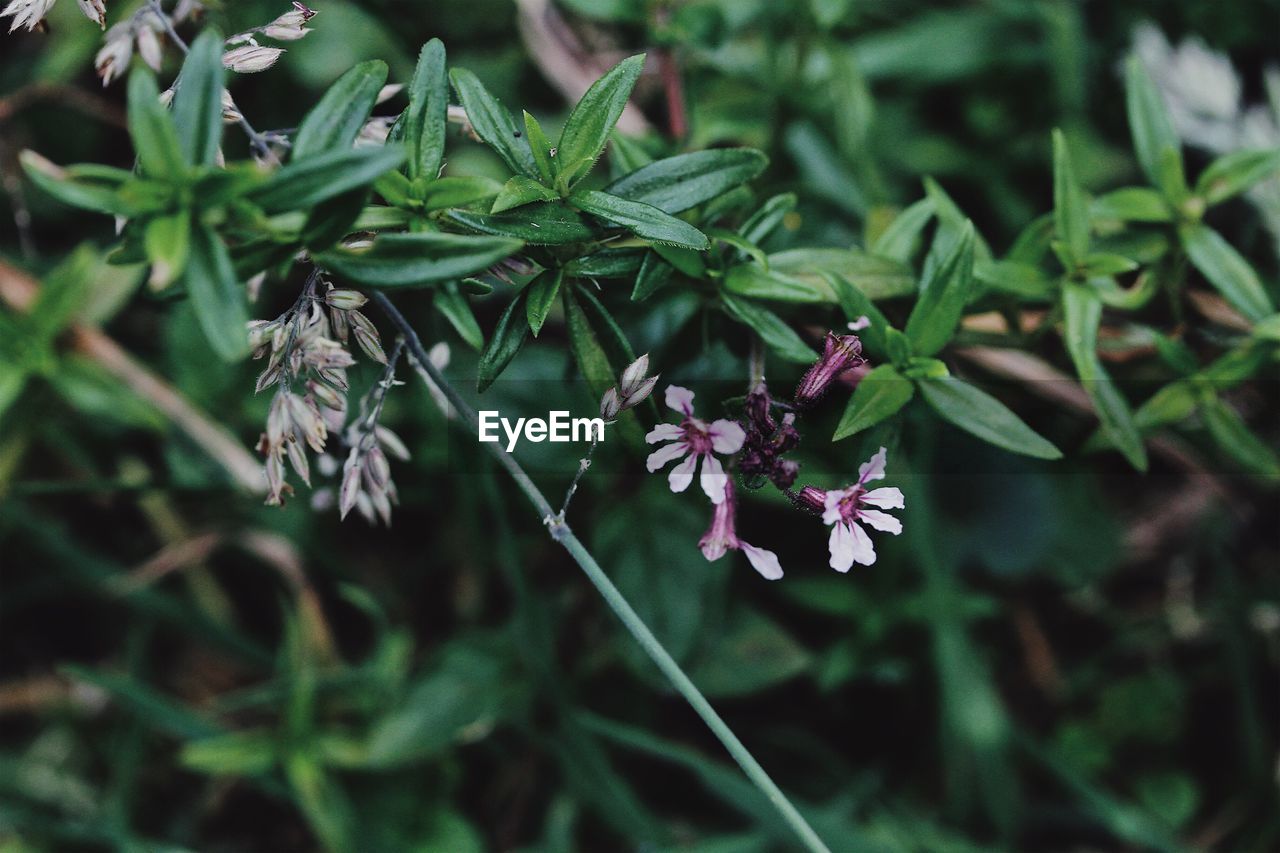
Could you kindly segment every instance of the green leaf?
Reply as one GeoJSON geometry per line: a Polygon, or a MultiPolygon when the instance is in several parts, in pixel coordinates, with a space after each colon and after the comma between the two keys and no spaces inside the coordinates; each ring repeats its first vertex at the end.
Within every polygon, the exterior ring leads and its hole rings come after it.
{"type": "Polygon", "coordinates": [[[434,179],[439,172],[445,148],[449,94],[445,47],[439,39],[431,39],[422,47],[409,90],[409,103],[403,125],[404,141],[408,150],[408,174],[411,179],[422,177],[434,179]]]}
{"type": "Polygon", "coordinates": [[[261,776],[273,770],[278,758],[277,749],[278,740],[273,732],[265,730],[228,733],[201,738],[184,744],[178,757],[183,766],[196,772],[218,777],[261,776]]]}
{"type": "Polygon", "coordinates": [[[565,271],[567,275],[584,278],[629,278],[635,276],[639,270],[643,259],[648,251],[642,247],[629,247],[627,248],[605,248],[572,260],[565,265],[565,271]]]}
{"type": "Polygon", "coordinates": [[[433,211],[474,204],[493,198],[502,192],[502,185],[497,181],[483,176],[447,176],[432,180],[427,184],[421,196],[424,209],[433,211]]]}
{"type": "Polygon", "coordinates": [[[732,231],[720,228],[706,228],[705,232],[712,240],[735,248],[742,254],[747,256],[767,270],[768,262],[767,256],[760,247],[754,244],[732,231]]]}
{"type": "Polygon", "coordinates": [[[386,63],[379,60],[370,60],[355,66],[339,77],[304,118],[294,139],[291,155],[293,162],[330,151],[350,149],[373,110],[378,94],[387,80],[388,70],[386,63]]]}
{"type": "Polygon", "coordinates": [[[248,317],[244,290],[236,276],[229,253],[216,232],[205,223],[196,220],[192,227],[189,258],[183,278],[194,311],[201,328],[215,352],[226,361],[236,361],[246,354],[248,347],[247,327],[248,317]]]}
{"type": "Polygon", "coordinates": [[[423,286],[461,278],[480,271],[520,250],[523,243],[509,238],[465,235],[434,232],[382,234],[376,237],[371,248],[364,250],[336,249],[316,257],[322,265],[351,280],[371,287],[386,288],[423,286]]]}
{"type": "Polygon", "coordinates": [[[1275,314],[1257,322],[1252,331],[1253,336],[1257,339],[1280,343],[1280,314],[1275,314]]]}
{"type": "Polygon", "coordinates": [[[1204,198],[1207,204],[1213,205],[1229,199],[1249,189],[1260,182],[1280,174],[1280,147],[1271,149],[1234,151],[1217,159],[1207,167],[1196,184],[1196,193],[1204,198]]]}
{"type": "Polygon", "coordinates": [[[971,223],[967,224],[949,253],[922,285],[919,297],[909,317],[904,331],[911,341],[915,354],[927,356],[935,354],[947,344],[958,325],[972,288],[974,257],[974,233],[971,223]]]}
{"type": "Polygon", "coordinates": [[[705,251],[710,245],[706,235],[693,226],[652,206],[619,198],[600,191],[588,190],[574,193],[567,201],[576,208],[619,225],[648,240],[705,251]]]}
{"type": "Polygon", "coordinates": [[[1105,433],[1136,469],[1145,470],[1147,466],[1147,457],[1142,437],[1127,403],[1102,366],[1097,355],[1097,333],[1102,313],[1102,303],[1096,291],[1089,285],[1065,281],[1062,293],[1066,345],[1082,384],[1094,403],[1105,433]]]}
{"type": "Polygon", "coordinates": [[[321,202],[310,210],[300,234],[304,246],[312,253],[328,249],[356,229],[355,224],[364,212],[371,192],[369,187],[360,187],[321,202]]]}
{"type": "Polygon", "coordinates": [[[632,301],[642,301],[648,298],[654,293],[669,283],[674,273],[674,267],[654,251],[648,251],[644,257],[637,275],[631,297],[632,301]]]}
{"type": "Polygon", "coordinates": [[[64,204],[100,213],[129,217],[141,212],[128,202],[120,188],[133,177],[128,171],[96,166],[90,174],[81,173],[81,167],[62,168],[33,151],[27,150],[20,155],[20,162],[31,181],[43,191],[64,204]]]}
{"type": "Polygon", "coordinates": [[[1173,213],[1169,205],[1161,194],[1151,189],[1143,187],[1131,187],[1118,189],[1094,198],[1090,208],[1090,216],[1092,220],[1118,220],[1124,222],[1148,222],[1159,223],[1173,221],[1173,213]]]}
{"type": "Polygon", "coordinates": [[[471,124],[477,135],[499,155],[512,171],[537,179],[539,173],[529,146],[506,108],[491,95],[475,75],[465,69],[455,68],[449,72],[450,79],[471,124]]]}
{"type": "Polygon", "coordinates": [[[1053,134],[1054,170],[1054,211],[1056,231],[1067,250],[1067,255],[1073,266],[1081,262],[1089,250],[1090,229],[1089,208],[1083,192],[1076,179],[1065,137],[1060,130],[1054,129],[1053,134]]]}
{"type": "Polygon", "coordinates": [[[1140,430],[1146,432],[1163,425],[1181,422],[1191,415],[1199,406],[1200,399],[1194,383],[1187,381],[1177,381],[1164,386],[1138,408],[1134,414],[1134,421],[1140,430]]]}
{"type": "Polygon", "coordinates": [[[780,357],[786,360],[803,364],[809,364],[815,361],[818,356],[785,322],[774,313],[752,301],[737,298],[721,291],[720,298],[728,314],[739,322],[754,330],[766,344],[780,357]]]}
{"type": "Polygon", "coordinates": [[[523,175],[518,175],[513,177],[504,185],[494,201],[490,213],[495,214],[538,201],[553,201],[559,198],[557,193],[538,181],[523,175]]]}
{"type": "Polygon", "coordinates": [[[1118,254],[1102,253],[1095,253],[1083,258],[1082,271],[1087,278],[1106,277],[1128,273],[1138,269],[1139,264],[1128,258],[1118,254]]]}
{"type": "Polygon", "coordinates": [[[1221,451],[1255,474],[1270,478],[1280,477],[1280,459],[1269,445],[1251,431],[1237,413],[1215,397],[1204,402],[1200,411],[1210,434],[1221,451]]]}
{"type": "Polygon", "coordinates": [[[672,215],[690,209],[758,176],[768,166],[768,158],[760,151],[748,148],[731,149],[714,149],[678,155],[653,162],[615,181],[605,188],[605,192],[626,199],[650,205],[672,215]]]}
{"type": "Polygon", "coordinates": [[[538,274],[526,287],[528,294],[526,305],[526,315],[531,333],[537,337],[558,295],[563,277],[563,269],[547,269],[538,274]]]}
{"type": "Polygon", "coordinates": [[[450,220],[484,234],[513,237],[534,245],[560,245],[593,241],[602,236],[601,232],[576,211],[557,201],[525,205],[505,213],[489,215],[451,209],[447,215],[450,220]]]}
{"type": "Polygon", "coordinates": [[[147,222],[144,234],[144,245],[148,259],[152,267],[149,279],[150,286],[155,290],[163,289],[183,274],[189,254],[190,246],[191,215],[189,210],[182,209],[175,213],[153,217],[147,222]]]}
{"type": "Polygon", "coordinates": [[[178,79],[172,105],[172,115],[180,147],[187,163],[193,166],[214,166],[222,137],[223,125],[222,96],[224,84],[223,53],[223,36],[212,28],[204,29],[191,45],[178,79]]]}
{"type": "Polygon", "coordinates": [[[404,158],[404,150],[395,147],[332,151],[291,162],[272,175],[264,184],[249,193],[248,197],[268,213],[277,213],[290,210],[304,210],[320,202],[359,187],[370,185],[380,176],[400,165],[404,158]]]}
{"type": "Polygon", "coordinates": [[[617,381],[616,375],[590,321],[574,293],[574,288],[567,287],[562,290],[566,327],[572,352],[576,362],[593,395],[598,398],[617,381]]]}
{"type": "Polygon", "coordinates": [[[172,118],[159,99],[159,91],[153,74],[143,66],[135,66],[128,81],[128,127],[141,171],[144,175],[176,182],[186,175],[187,169],[172,118]]]}
{"type": "Polygon", "coordinates": [[[614,126],[622,113],[643,67],[645,56],[641,54],[625,59],[592,84],[572,110],[561,132],[556,157],[562,168],[557,180],[567,189],[586,175],[602,151],[614,126]]]}
{"type": "Polygon", "coordinates": [[[738,232],[751,243],[759,245],[782,223],[787,214],[794,210],[798,201],[794,193],[786,193],[772,196],[745,221],[738,232]]]}
{"type": "Polygon", "coordinates": [[[1128,118],[1137,158],[1142,169],[1151,183],[1162,191],[1166,198],[1174,202],[1180,202],[1186,191],[1180,140],[1174,128],[1162,95],[1139,58],[1135,55],[1129,58],[1126,67],[1126,99],[1128,118]]]}
{"type": "Polygon", "coordinates": [[[854,249],[794,249],[768,255],[768,268],[754,263],[737,264],[729,269],[724,278],[725,288],[736,294],[755,298],[791,302],[836,302],[836,295],[825,276],[834,274],[843,277],[872,299],[882,299],[914,293],[916,288],[910,269],[900,262],[854,249]]]}
{"type": "Polygon", "coordinates": [[[484,337],[468,301],[456,282],[446,282],[434,291],[433,302],[436,308],[450,323],[462,339],[475,350],[482,351],[484,344],[484,337]]]}
{"type": "Polygon", "coordinates": [[[1180,226],[1179,234],[1183,246],[1193,264],[1229,303],[1249,319],[1256,322],[1277,311],[1257,274],[1245,259],[1215,231],[1202,224],[1180,226]]]}
{"type": "Polygon", "coordinates": [[[503,312],[494,331],[480,357],[477,370],[477,390],[482,393],[487,390],[506,368],[528,338],[529,330],[525,306],[530,291],[526,288],[521,290],[503,312]]]}
{"type": "Polygon", "coordinates": [[[1055,282],[1049,279],[1037,265],[1015,260],[974,262],[974,278],[985,287],[999,292],[1030,299],[1046,299],[1053,295],[1055,288],[1055,282]]]}
{"type": "MultiPolygon", "coordinates": [[[[44,276],[37,298],[29,316],[29,324],[26,329],[4,329],[5,333],[29,331],[33,338],[30,344],[36,346],[47,345],[73,321],[84,307],[90,290],[94,286],[99,258],[92,245],[86,243],[79,246],[44,276]]],[[[21,346],[29,345],[25,340],[21,346]]]]}
{"type": "Polygon", "coordinates": [[[918,379],[917,384],[926,402],[946,420],[958,427],[987,442],[1012,452],[1049,460],[1061,458],[1062,454],[1054,445],[1034,431],[998,400],[985,392],[957,378],[918,379]]]}
{"type": "Polygon", "coordinates": [[[833,442],[846,438],[881,422],[895,414],[914,397],[914,384],[897,371],[892,365],[882,364],[872,370],[860,380],[844,411],[832,438],[833,442]]]}
{"type": "Polygon", "coordinates": [[[553,186],[557,171],[557,163],[553,158],[552,147],[541,126],[533,115],[525,111],[523,115],[526,135],[539,175],[543,183],[549,187],[553,186]]]}
{"type": "Polygon", "coordinates": [[[900,212],[874,242],[870,250],[875,254],[904,264],[908,263],[917,245],[922,231],[934,214],[934,204],[932,198],[924,198],[912,204],[900,212]]]}
{"type": "Polygon", "coordinates": [[[886,318],[868,297],[854,284],[838,274],[827,274],[828,282],[835,293],[847,320],[851,323],[855,323],[865,316],[870,324],[857,333],[863,342],[867,344],[880,355],[887,352],[887,333],[890,327],[886,318]]]}

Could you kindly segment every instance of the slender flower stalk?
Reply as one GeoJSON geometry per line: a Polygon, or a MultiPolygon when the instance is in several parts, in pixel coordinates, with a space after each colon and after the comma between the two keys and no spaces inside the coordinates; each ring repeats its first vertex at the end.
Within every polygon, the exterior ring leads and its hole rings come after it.
{"type": "MultiPolygon", "coordinates": [[[[497,444],[484,444],[499,465],[503,467],[539,513],[554,540],[564,547],[642,648],[725,747],[749,779],[770,801],[807,849],[813,853],[831,853],[827,846],[652,633],[574,533],[563,517],[557,517],[546,498],[512,455],[502,451],[497,444]]],[[[478,427],[478,416],[469,404],[431,363],[414,329],[383,293],[375,291],[373,298],[403,336],[411,354],[449,399],[460,416],[459,423],[474,436],[478,427]]]]}

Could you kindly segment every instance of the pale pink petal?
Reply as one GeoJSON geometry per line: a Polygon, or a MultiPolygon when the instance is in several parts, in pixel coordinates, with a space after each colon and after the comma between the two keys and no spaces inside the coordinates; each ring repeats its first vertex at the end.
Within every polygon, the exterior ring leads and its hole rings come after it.
{"type": "Polygon", "coordinates": [[[683,456],[690,450],[684,442],[675,442],[657,450],[648,456],[646,463],[647,468],[650,473],[655,472],[672,460],[683,456]]]}
{"type": "Polygon", "coordinates": [[[882,487],[867,492],[860,497],[860,502],[883,509],[904,509],[904,499],[902,491],[895,487],[882,487]]]}
{"type": "Polygon", "coordinates": [[[837,523],[832,528],[829,540],[830,566],[838,572],[848,572],[853,564],[854,558],[853,553],[854,541],[848,525],[841,523],[837,523]]]}
{"type": "Polygon", "coordinates": [[[867,567],[876,561],[876,555],[872,541],[866,532],[855,522],[849,525],[852,534],[853,542],[852,554],[854,561],[867,567]]]}
{"type": "Polygon", "coordinates": [[[865,315],[861,315],[855,320],[847,324],[848,329],[851,331],[859,331],[869,327],[871,324],[869,317],[865,315]]]}
{"type": "Polygon", "coordinates": [[[841,501],[846,497],[849,490],[845,489],[833,490],[826,492],[824,500],[824,505],[823,524],[834,524],[840,521],[842,517],[840,506],[841,501]]]}
{"type": "Polygon", "coordinates": [[[745,433],[742,427],[734,421],[723,419],[718,419],[711,424],[708,430],[708,434],[712,441],[713,450],[722,454],[731,454],[736,452],[741,448],[745,438],[745,433]]]}
{"type": "Polygon", "coordinates": [[[858,519],[865,522],[878,531],[886,532],[896,535],[901,533],[902,525],[900,520],[886,513],[876,510],[865,510],[858,511],[858,519]]]}
{"type": "Polygon", "coordinates": [[[699,542],[699,547],[705,559],[709,561],[714,561],[720,559],[726,552],[728,543],[723,536],[704,536],[699,542]]]}
{"type": "Polygon", "coordinates": [[[669,385],[665,393],[665,401],[667,406],[688,416],[692,416],[694,393],[690,390],[679,386],[669,385]]]}
{"type": "Polygon", "coordinates": [[[692,481],[699,456],[691,453],[684,462],[674,468],[669,475],[669,484],[672,491],[678,493],[686,490],[692,481]]]}
{"type": "Polygon", "coordinates": [[[744,542],[739,546],[753,567],[766,579],[773,580],[780,579],[784,575],[778,559],[774,552],[753,546],[744,542]]]}
{"type": "Polygon", "coordinates": [[[868,461],[859,467],[859,478],[858,483],[862,484],[872,480],[882,479],[885,474],[887,451],[885,447],[881,447],[868,461]]]}
{"type": "Polygon", "coordinates": [[[646,442],[651,444],[663,441],[669,441],[681,438],[685,434],[679,425],[662,423],[658,425],[645,436],[646,442]]]}
{"type": "Polygon", "coordinates": [[[727,479],[721,464],[714,456],[707,454],[702,466],[700,480],[702,488],[714,504],[720,504],[725,500],[727,479]]]}

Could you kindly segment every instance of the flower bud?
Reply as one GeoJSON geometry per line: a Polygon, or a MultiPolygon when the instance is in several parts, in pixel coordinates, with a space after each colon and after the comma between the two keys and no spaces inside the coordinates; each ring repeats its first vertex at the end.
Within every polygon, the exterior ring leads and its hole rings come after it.
{"type": "Polygon", "coordinates": [[[608,421],[615,420],[622,410],[623,407],[616,388],[610,387],[605,393],[602,398],[600,406],[600,411],[601,417],[608,421]]]}
{"type": "Polygon", "coordinates": [[[264,47],[256,45],[245,45],[228,50],[223,56],[223,66],[236,73],[254,73],[263,71],[271,67],[286,50],[280,48],[264,47]]]}
{"type": "Polygon", "coordinates": [[[368,298],[358,291],[347,289],[334,289],[327,292],[324,297],[325,304],[344,311],[361,308],[368,302],[368,298]]]}
{"type": "Polygon", "coordinates": [[[649,357],[647,353],[634,360],[623,372],[618,388],[621,397],[628,397],[636,391],[647,375],[649,364],[649,357]]]}
{"type": "Polygon", "coordinates": [[[837,335],[829,331],[824,342],[824,351],[822,356],[805,374],[797,387],[794,397],[794,404],[799,408],[810,406],[818,400],[842,372],[866,362],[861,355],[861,341],[854,335],[837,335]]]}

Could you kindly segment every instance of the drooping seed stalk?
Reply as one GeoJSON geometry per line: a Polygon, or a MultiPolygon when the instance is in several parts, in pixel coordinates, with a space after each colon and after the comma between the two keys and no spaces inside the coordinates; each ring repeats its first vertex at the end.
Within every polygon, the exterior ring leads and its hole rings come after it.
{"type": "MultiPolygon", "coordinates": [[[[534,506],[553,539],[564,547],[649,657],[721,742],[749,779],[771,802],[808,850],[818,853],[831,853],[826,845],[651,631],[574,533],[561,515],[555,513],[550,503],[511,454],[494,444],[486,446],[534,506]]],[[[468,403],[431,362],[416,332],[405,318],[383,293],[374,290],[373,298],[402,335],[417,371],[439,387],[459,414],[459,422],[476,435],[478,416],[468,403]]]]}

